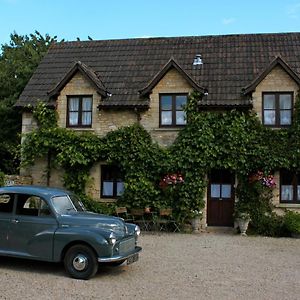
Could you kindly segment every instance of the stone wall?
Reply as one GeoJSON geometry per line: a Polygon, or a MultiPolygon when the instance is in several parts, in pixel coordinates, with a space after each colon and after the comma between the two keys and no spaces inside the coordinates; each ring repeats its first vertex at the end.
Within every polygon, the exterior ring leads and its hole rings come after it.
{"type": "Polygon", "coordinates": [[[22,185],[31,185],[32,183],[32,177],[30,176],[11,175],[10,175],[5,175],[4,178],[4,186],[22,185]]]}
{"type": "Polygon", "coordinates": [[[159,128],[159,94],[164,93],[191,93],[193,90],[189,84],[176,69],[171,69],[160,81],[154,88],[150,96],[150,107],[141,117],[141,124],[151,135],[154,140],[163,146],[168,146],[172,144],[176,138],[180,129],[176,128],[159,128]]]}

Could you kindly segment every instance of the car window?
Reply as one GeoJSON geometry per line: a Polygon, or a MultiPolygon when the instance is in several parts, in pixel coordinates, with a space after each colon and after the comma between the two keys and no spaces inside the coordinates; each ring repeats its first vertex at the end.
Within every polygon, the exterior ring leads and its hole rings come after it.
{"type": "Polygon", "coordinates": [[[0,213],[11,213],[13,209],[13,203],[14,195],[12,194],[1,194],[0,197],[0,213]]]}
{"type": "Polygon", "coordinates": [[[56,196],[52,198],[52,202],[55,209],[57,213],[62,214],[66,214],[78,211],[85,211],[84,205],[82,203],[75,195],[71,194],[67,195],[61,196],[56,196]]]}
{"type": "Polygon", "coordinates": [[[51,215],[51,211],[47,203],[41,198],[37,196],[29,195],[20,195],[19,194],[17,203],[16,214],[20,215],[39,216],[47,216],[51,215]]]}
{"type": "Polygon", "coordinates": [[[69,197],[67,196],[57,196],[52,198],[52,202],[55,209],[57,213],[62,214],[67,214],[73,211],[77,211],[76,208],[69,197]]]}

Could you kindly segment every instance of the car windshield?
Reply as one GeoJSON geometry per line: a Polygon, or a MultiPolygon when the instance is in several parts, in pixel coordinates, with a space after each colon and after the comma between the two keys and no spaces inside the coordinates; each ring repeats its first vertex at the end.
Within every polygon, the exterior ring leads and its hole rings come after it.
{"type": "Polygon", "coordinates": [[[53,206],[57,213],[62,214],[68,214],[77,211],[85,211],[85,209],[83,204],[75,195],[69,194],[71,195],[57,196],[53,197],[52,200],[53,206]]]}

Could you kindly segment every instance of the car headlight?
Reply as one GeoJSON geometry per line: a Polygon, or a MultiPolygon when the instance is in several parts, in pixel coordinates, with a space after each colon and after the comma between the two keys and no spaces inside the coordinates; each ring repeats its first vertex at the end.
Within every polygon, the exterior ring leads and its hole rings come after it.
{"type": "Polygon", "coordinates": [[[114,245],[116,243],[117,239],[114,233],[112,231],[112,234],[111,232],[108,240],[111,245],[114,245]]]}
{"type": "Polygon", "coordinates": [[[137,224],[135,227],[135,235],[138,236],[140,235],[141,231],[140,232],[140,228],[137,224]]]}

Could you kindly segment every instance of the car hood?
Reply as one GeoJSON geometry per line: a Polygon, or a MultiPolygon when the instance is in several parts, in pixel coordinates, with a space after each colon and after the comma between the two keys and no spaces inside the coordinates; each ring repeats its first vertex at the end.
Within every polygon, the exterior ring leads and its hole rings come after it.
{"type": "Polygon", "coordinates": [[[116,217],[93,213],[91,212],[75,212],[68,214],[64,215],[60,215],[59,219],[59,223],[70,226],[75,227],[91,227],[96,229],[100,229],[113,232],[118,236],[123,236],[129,233],[124,221],[120,218],[116,217]]]}

